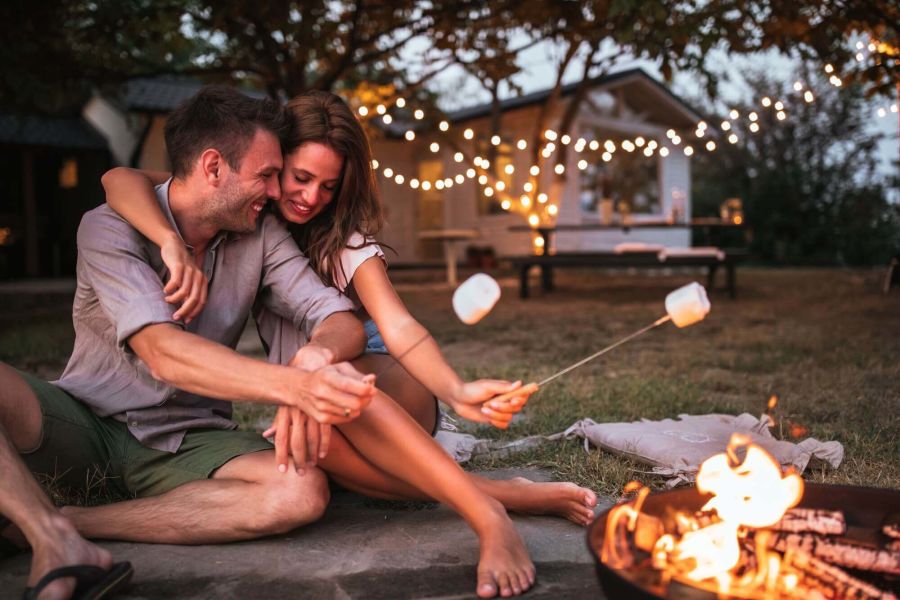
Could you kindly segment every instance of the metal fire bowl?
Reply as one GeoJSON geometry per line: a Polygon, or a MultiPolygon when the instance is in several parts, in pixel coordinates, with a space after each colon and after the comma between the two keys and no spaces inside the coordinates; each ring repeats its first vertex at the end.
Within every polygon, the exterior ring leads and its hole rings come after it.
{"type": "MultiPolygon", "coordinates": [[[[799,507],[840,511],[844,514],[848,529],[844,537],[864,542],[878,543],[883,541],[880,531],[882,524],[888,515],[900,511],[900,490],[895,490],[844,485],[831,485],[805,482],[804,494],[799,507]]],[[[670,585],[666,595],[661,595],[630,580],[620,572],[603,564],[599,555],[606,529],[607,518],[611,508],[597,516],[588,529],[587,536],[588,547],[595,560],[597,574],[606,595],[612,600],[624,599],[633,600],[664,600],[696,598],[715,598],[715,594],[677,584],[670,585]]],[[[696,512],[711,496],[701,494],[693,487],[649,494],[641,511],[657,517],[663,517],[675,511],[696,512]]]]}

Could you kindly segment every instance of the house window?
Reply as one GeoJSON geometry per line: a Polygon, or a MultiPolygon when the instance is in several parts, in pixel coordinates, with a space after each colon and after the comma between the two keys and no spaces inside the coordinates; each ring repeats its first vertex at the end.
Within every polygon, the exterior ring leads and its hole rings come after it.
{"type": "MultiPolygon", "coordinates": [[[[617,149],[612,153],[609,162],[602,159],[604,148],[600,149],[592,158],[588,158],[589,166],[579,174],[579,203],[583,214],[591,216],[608,211],[610,206],[618,214],[657,215],[662,214],[659,186],[659,159],[656,154],[650,157],[645,156],[638,148],[630,153],[621,148],[620,142],[625,138],[607,138],[614,142],[617,149]]],[[[605,139],[597,135],[596,139],[605,139]]]]}
{"type": "Polygon", "coordinates": [[[63,160],[59,170],[58,181],[59,187],[62,189],[72,189],[78,187],[78,166],[77,159],[73,158],[67,158],[63,160]]]}

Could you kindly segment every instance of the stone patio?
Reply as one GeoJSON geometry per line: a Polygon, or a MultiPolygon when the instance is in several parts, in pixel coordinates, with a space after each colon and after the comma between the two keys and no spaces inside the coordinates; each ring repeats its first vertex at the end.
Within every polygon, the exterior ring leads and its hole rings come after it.
{"type": "MultiPolygon", "coordinates": [[[[395,508],[385,503],[374,503],[354,494],[336,492],[329,511],[321,521],[286,535],[252,542],[194,547],[124,543],[103,543],[119,560],[130,560],[136,569],[132,585],[120,598],[140,599],[163,598],[277,598],[398,599],[411,598],[449,599],[474,597],[477,539],[460,518],[447,508],[435,505],[412,509],[395,508]]],[[[604,598],[596,579],[583,528],[562,519],[549,517],[513,516],[516,526],[526,541],[538,573],[538,582],[525,598],[604,598]]],[[[21,555],[0,564],[0,598],[19,598],[29,566],[29,555],[21,555]]],[[[537,480],[547,480],[547,473],[532,469],[485,472],[490,477],[524,476],[537,480]]]]}

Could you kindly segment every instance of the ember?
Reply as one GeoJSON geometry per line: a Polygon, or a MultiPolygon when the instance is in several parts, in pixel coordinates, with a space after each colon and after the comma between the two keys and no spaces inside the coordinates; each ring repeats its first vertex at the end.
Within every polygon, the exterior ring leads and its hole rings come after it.
{"type": "Polygon", "coordinates": [[[900,574],[900,554],[893,547],[894,519],[873,533],[881,540],[877,543],[846,539],[848,524],[842,511],[796,507],[804,493],[804,481],[790,469],[784,473],[772,456],[740,434],[734,434],[726,451],[703,462],[697,475],[697,490],[704,495],[699,510],[642,510],[648,505],[649,488],[639,488],[633,501],[613,507],[607,516],[602,540],[595,540],[600,561],[630,582],[661,597],[682,594],[672,590],[687,586],[719,596],[742,598],[871,598],[896,599],[895,595],[875,584],[880,581],[890,588],[890,578],[900,574]]]}

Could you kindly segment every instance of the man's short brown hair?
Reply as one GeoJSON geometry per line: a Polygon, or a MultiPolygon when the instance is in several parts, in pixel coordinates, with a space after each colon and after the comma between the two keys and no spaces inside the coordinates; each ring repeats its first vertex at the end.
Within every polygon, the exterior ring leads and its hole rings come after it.
{"type": "Polygon", "coordinates": [[[165,126],[165,141],[173,175],[177,177],[187,176],[193,170],[194,162],[205,149],[214,148],[220,153],[231,169],[238,170],[242,159],[257,130],[261,129],[272,133],[278,138],[285,153],[291,151],[296,144],[295,122],[292,116],[279,104],[268,98],[252,98],[233,88],[221,85],[210,85],[205,87],[170,114],[165,126]]]}

